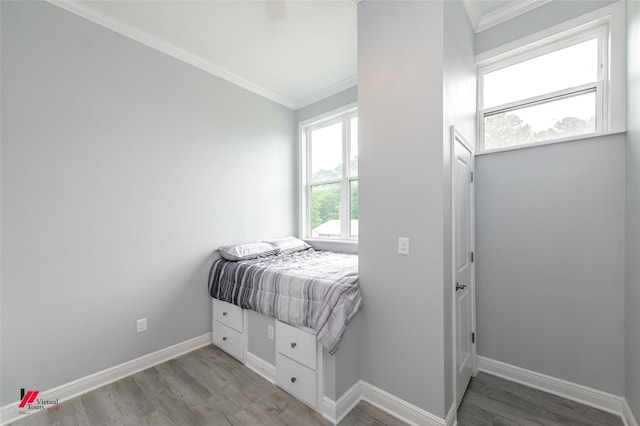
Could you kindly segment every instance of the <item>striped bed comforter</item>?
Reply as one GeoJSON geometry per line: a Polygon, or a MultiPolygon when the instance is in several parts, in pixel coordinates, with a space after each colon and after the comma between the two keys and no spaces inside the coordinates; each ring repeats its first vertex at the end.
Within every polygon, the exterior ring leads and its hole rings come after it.
{"type": "Polygon", "coordinates": [[[310,249],[291,254],[283,254],[242,261],[215,260],[210,271],[208,285],[209,292],[212,297],[273,317],[293,325],[309,327],[316,330],[316,339],[331,355],[336,352],[348,323],[361,307],[361,295],[358,282],[358,256],[310,249]]]}

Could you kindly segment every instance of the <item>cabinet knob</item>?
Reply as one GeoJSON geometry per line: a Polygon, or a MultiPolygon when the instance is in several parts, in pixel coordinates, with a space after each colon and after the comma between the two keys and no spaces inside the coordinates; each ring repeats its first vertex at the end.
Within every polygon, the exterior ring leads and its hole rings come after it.
{"type": "Polygon", "coordinates": [[[222,314],[223,316],[227,316],[227,312],[223,312],[222,314]]]}
{"type": "Polygon", "coordinates": [[[291,382],[294,383],[295,383],[297,379],[295,378],[297,377],[291,377],[291,382]]]}
{"type": "Polygon", "coordinates": [[[294,348],[298,345],[294,342],[291,343],[291,348],[294,348]]]}
{"type": "Polygon", "coordinates": [[[222,337],[222,340],[225,341],[227,340],[227,337],[222,337]]]}

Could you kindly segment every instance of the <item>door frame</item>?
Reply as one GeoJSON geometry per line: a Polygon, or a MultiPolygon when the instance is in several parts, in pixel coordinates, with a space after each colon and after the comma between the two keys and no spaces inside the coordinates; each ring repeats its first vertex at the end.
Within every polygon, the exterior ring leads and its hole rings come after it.
{"type": "MultiPolygon", "coordinates": [[[[455,255],[456,249],[455,236],[455,201],[454,170],[453,163],[455,156],[455,146],[456,142],[460,142],[470,153],[471,168],[474,173],[474,183],[475,183],[475,150],[473,145],[469,142],[455,125],[452,125],[450,129],[450,173],[451,187],[450,191],[451,201],[451,278],[450,286],[452,307],[452,329],[453,401],[454,409],[457,413],[457,375],[458,371],[457,364],[457,341],[456,337],[457,329],[457,322],[456,283],[456,274],[455,255]]],[[[472,332],[476,333],[476,307],[475,284],[475,258],[471,265],[471,278],[469,288],[471,324],[471,328],[472,332]]],[[[471,184],[470,192],[470,212],[471,218],[470,229],[471,251],[475,252],[475,184],[471,184]]],[[[471,346],[472,370],[472,375],[476,376],[478,372],[477,347],[477,333],[475,341],[471,346]]]]}

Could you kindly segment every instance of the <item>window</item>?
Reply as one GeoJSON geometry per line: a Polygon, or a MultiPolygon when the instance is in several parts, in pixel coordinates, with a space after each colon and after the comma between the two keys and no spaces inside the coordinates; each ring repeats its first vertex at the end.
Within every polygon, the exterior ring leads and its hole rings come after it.
{"type": "Polygon", "coordinates": [[[352,105],[343,110],[331,113],[327,116],[301,123],[301,161],[302,193],[301,212],[302,234],[306,238],[341,240],[357,240],[358,236],[358,120],[356,108],[352,105]]]}
{"type": "Polygon", "coordinates": [[[543,42],[518,54],[482,67],[478,69],[479,101],[479,152],[568,139],[584,135],[601,133],[608,130],[606,96],[608,77],[608,25],[600,24],[562,38],[554,37],[552,41],[543,42]]]}

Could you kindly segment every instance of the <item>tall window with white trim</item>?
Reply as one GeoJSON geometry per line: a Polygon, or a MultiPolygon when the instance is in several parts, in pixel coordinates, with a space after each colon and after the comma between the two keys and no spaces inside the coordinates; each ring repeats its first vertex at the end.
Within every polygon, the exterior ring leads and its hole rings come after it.
{"type": "Polygon", "coordinates": [[[301,166],[302,188],[301,217],[303,236],[309,238],[340,240],[357,240],[358,236],[358,119],[356,110],[353,106],[344,110],[316,120],[312,120],[301,124],[301,166]]]}
{"type": "Polygon", "coordinates": [[[607,131],[607,114],[608,50],[608,25],[602,24],[558,40],[554,39],[541,45],[482,67],[478,69],[479,101],[479,151],[486,151],[563,140],[607,131]]]}

